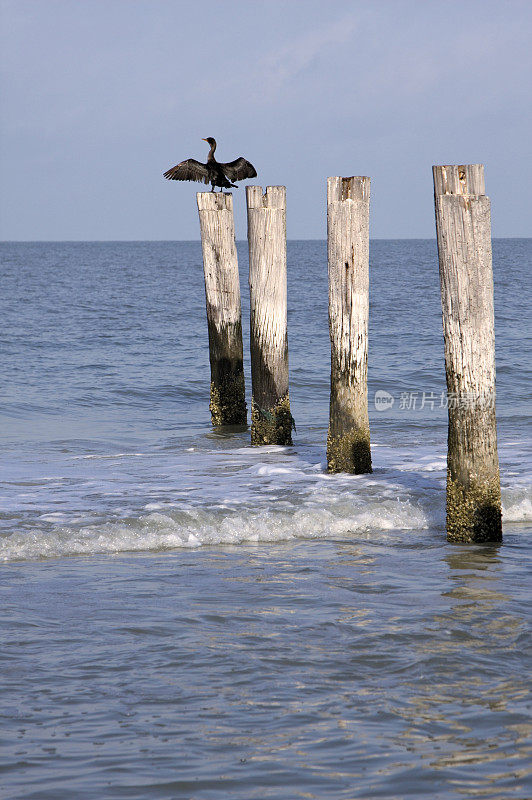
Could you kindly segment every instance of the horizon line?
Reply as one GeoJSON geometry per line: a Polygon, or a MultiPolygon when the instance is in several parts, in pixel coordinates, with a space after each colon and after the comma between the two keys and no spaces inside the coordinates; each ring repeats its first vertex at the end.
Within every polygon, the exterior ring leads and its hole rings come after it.
{"type": "MultiPolygon", "coordinates": [[[[0,244],[23,243],[31,244],[60,243],[163,243],[179,242],[196,243],[201,244],[201,239],[0,239],[0,244]]],[[[414,237],[370,237],[370,241],[436,241],[436,236],[426,237],[414,237]]],[[[287,242],[326,242],[328,238],[287,238],[287,242]]],[[[491,240],[506,240],[511,239],[524,240],[531,239],[531,236],[492,236],[491,240]]],[[[236,242],[247,243],[247,239],[235,239],[236,242]]]]}

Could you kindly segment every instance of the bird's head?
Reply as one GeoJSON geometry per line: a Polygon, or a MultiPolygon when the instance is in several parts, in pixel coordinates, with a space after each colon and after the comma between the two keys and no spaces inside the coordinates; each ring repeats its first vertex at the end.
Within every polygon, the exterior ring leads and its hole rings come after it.
{"type": "Polygon", "coordinates": [[[203,138],[202,140],[207,142],[211,147],[216,145],[216,142],[214,138],[212,137],[206,137],[208,138],[203,138]]]}

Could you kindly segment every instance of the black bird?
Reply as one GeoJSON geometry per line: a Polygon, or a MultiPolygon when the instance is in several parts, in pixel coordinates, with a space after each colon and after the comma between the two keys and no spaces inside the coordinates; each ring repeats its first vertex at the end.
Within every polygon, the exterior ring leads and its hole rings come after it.
{"type": "Polygon", "coordinates": [[[238,188],[230,181],[239,181],[257,176],[257,172],[251,163],[242,157],[240,157],[229,163],[220,163],[216,161],[214,154],[217,144],[213,137],[208,137],[204,140],[210,145],[210,151],[208,155],[206,165],[194,159],[188,159],[171,168],[164,173],[164,177],[170,180],[195,181],[211,184],[213,193],[216,185],[222,192],[224,188],[238,188]]]}

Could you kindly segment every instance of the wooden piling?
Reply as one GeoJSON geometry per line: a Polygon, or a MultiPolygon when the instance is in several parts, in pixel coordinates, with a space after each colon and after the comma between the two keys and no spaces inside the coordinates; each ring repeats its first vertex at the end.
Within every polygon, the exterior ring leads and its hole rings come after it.
{"type": "Polygon", "coordinates": [[[199,192],[197,196],[203,255],[211,374],[210,405],[211,417],[213,426],[228,425],[246,425],[247,419],[243,365],[243,355],[240,288],[234,228],[232,193],[199,192]]]}
{"type": "Polygon", "coordinates": [[[500,482],[496,435],[494,322],[490,206],[489,198],[485,196],[483,164],[433,166],[436,221],[442,303],[449,424],[448,429],[447,490],[447,535],[449,540],[460,542],[496,542],[502,539],[500,482]]]}
{"type": "Polygon", "coordinates": [[[370,177],[329,177],[327,183],[328,267],[329,277],[329,326],[331,345],[331,375],[330,418],[327,442],[327,464],[329,472],[372,473],[367,390],[367,363],[369,300],[369,215],[370,177]]]}
{"type": "Polygon", "coordinates": [[[291,431],[293,422],[290,411],[287,330],[286,216],[286,190],[284,186],[268,186],[264,195],[260,186],[247,186],[246,191],[248,223],[250,307],[250,332],[252,387],[252,414],[251,441],[253,445],[275,444],[292,445],[291,431]]]}

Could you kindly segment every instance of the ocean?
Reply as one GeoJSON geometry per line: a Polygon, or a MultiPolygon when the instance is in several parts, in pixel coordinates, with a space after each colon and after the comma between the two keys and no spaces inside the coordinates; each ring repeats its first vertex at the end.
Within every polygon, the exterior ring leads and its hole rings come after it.
{"type": "MultiPolygon", "coordinates": [[[[1,673],[0,796],[6,800],[177,800],[436,798],[443,800],[532,797],[529,610],[532,513],[530,276],[532,239],[494,239],[498,431],[503,507],[503,545],[448,545],[445,534],[445,477],[447,418],[437,252],[434,240],[375,240],[370,249],[369,405],[374,473],[365,476],[327,475],[325,455],[329,393],[326,242],[288,242],[288,319],[291,407],[296,426],[293,447],[251,448],[248,428],[212,430],[208,406],[210,378],[200,242],[3,243],[1,291],[0,504],[1,673]],[[376,408],[375,393],[385,391],[394,400],[376,408]]],[[[248,412],[251,389],[248,349],[247,245],[239,242],[248,412]]]]}

